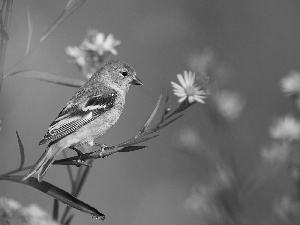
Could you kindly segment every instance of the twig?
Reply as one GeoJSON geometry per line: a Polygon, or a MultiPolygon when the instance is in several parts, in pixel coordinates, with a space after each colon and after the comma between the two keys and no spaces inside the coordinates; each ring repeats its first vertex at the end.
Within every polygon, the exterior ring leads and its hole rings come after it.
{"type": "Polygon", "coordinates": [[[114,147],[106,147],[103,149],[98,150],[93,152],[87,153],[84,154],[80,156],[76,156],[63,159],[59,160],[55,160],[53,164],[56,165],[64,165],[87,166],[89,165],[85,163],[85,161],[90,159],[105,158],[117,152],[119,152],[123,150],[125,152],[133,151],[141,149],[146,147],[148,146],[134,146],[120,147],[116,147],[112,146],[114,147]]]}
{"type": "Polygon", "coordinates": [[[5,0],[7,1],[3,1],[3,3],[1,11],[3,13],[4,8],[6,5],[5,12],[4,20],[1,13],[1,19],[2,23],[0,29],[1,29],[1,33],[0,38],[1,38],[0,45],[0,91],[1,93],[2,84],[3,80],[4,68],[5,59],[7,43],[8,39],[8,34],[10,23],[11,16],[12,10],[12,5],[13,1],[11,0],[5,0]],[[3,22],[2,20],[3,18],[3,22]]]}
{"type": "MultiPolygon", "coordinates": [[[[52,164],[60,165],[64,165],[89,166],[89,164],[86,164],[85,161],[91,159],[105,158],[115,153],[120,152],[129,152],[139,150],[144,148],[148,146],[142,146],[136,145],[149,140],[154,138],[159,135],[154,135],[150,136],[148,135],[155,133],[164,128],[178,119],[182,116],[182,114],[173,118],[177,114],[183,111],[189,107],[193,104],[186,101],[180,104],[179,107],[172,112],[170,108],[166,105],[162,116],[160,121],[150,129],[149,128],[150,124],[154,118],[158,110],[162,96],[161,94],[152,112],[148,118],[145,123],[134,137],[120,144],[110,147],[106,146],[99,150],[92,152],[83,154],[83,155],[71,157],[59,160],[57,160],[52,164]]],[[[166,102],[167,105],[167,99],[166,102]]]]}

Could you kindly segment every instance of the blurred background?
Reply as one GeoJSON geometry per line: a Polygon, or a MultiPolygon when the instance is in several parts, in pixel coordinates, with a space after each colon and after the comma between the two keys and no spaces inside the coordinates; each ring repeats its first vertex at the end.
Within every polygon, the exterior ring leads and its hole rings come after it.
{"type": "MultiPolygon", "coordinates": [[[[96,160],[79,198],[107,215],[103,224],[145,225],[156,224],[218,224],[203,221],[200,186],[211,182],[216,167],[212,165],[210,150],[216,152],[228,165],[234,165],[235,175],[242,179],[250,176],[261,163],[260,148],[270,142],[269,130],[275,117],[296,112],[291,100],[283,95],[278,82],[291,71],[300,69],[300,2],[295,0],[226,0],[173,0],[163,1],[115,0],[105,1],[89,0],[71,16],[26,60],[19,65],[16,70],[37,70],[80,79],[84,78],[65,52],[66,47],[80,44],[89,29],[96,29],[106,34],[112,33],[122,44],[116,47],[118,55],[109,58],[123,60],[134,67],[144,85],[132,87],[127,98],[126,106],[118,123],[97,141],[109,145],[117,144],[134,136],[151,112],[161,92],[170,94],[170,104],[176,106],[178,98],[172,94],[171,80],[177,82],[176,75],[186,70],[208,72],[212,93],[205,104],[196,104],[185,111],[185,116],[160,132],[160,136],[146,143],[148,148],[135,152],[115,154],[105,159],[96,160]],[[238,94],[241,103],[239,111],[223,123],[215,120],[214,113],[210,111],[216,96],[212,90],[227,90],[238,94]]],[[[0,174],[15,169],[20,162],[16,130],[18,131],[24,145],[26,158],[25,165],[32,165],[41,155],[46,146],[38,146],[48,127],[77,89],[20,77],[9,77],[4,81],[0,97],[0,116],[2,120],[0,136],[0,174]]],[[[30,12],[33,29],[32,43],[36,41],[62,12],[67,1],[45,1],[28,0],[14,2],[5,65],[6,72],[26,53],[27,31],[26,6],[30,12]]],[[[275,200],[293,189],[293,183],[286,177],[286,172],[283,168],[264,184],[256,188],[237,211],[240,224],[284,224],[273,210],[275,200]]],[[[51,214],[54,200],[45,194],[25,185],[1,181],[0,195],[14,199],[23,205],[37,204],[51,214]]],[[[70,189],[68,174],[64,166],[56,165],[51,168],[44,179],[66,190],[70,189]]],[[[82,212],[74,210],[75,216],[73,224],[97,224],[101,222],[82,212]]],[[[72,151],[66,150],[72,156],[72,151]]]]}

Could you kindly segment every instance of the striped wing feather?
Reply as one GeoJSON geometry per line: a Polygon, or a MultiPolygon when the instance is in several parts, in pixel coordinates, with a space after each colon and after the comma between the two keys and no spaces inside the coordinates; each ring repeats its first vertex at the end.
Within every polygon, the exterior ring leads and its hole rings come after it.
{"type": "Polygon", "coordinates": [[[78,104],[74,104],[68,103],[66,107],[61,111],[57,117],[48,128],[48,131],[44,137],[39,143],[40,145],[60,139],[74,132],[112,108],[117,97],[117,93],[111,89],[104,95],[91,96],[82,103],[78,104]]]}

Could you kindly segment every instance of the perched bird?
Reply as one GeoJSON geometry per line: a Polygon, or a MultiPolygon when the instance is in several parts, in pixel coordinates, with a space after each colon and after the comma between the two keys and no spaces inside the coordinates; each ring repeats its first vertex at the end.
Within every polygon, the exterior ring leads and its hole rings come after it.
{"type": "Polygon", "coordinates": [[[131,66],[124,62],[116,60],[113,60],[102,67],[79,89],[65,107],[59,114],[49,127],[46,134],[39,144],[49,143],[47,148],[43,154],[30,171],[21,180],[25,180],[37,172],[38,180],[41,181],[47,170],[62,151],[67,148],[73,149],[79,154],[78,146],[87,145],[94,146],[100,144],[94,143],[94,139],[106,133],[108,129],[112,127],[117,121],[123,110],[125,103],[125,97],[131,84],[138,85],[142,85],[142,83],[136,76],[136,72],[131,66]]]}

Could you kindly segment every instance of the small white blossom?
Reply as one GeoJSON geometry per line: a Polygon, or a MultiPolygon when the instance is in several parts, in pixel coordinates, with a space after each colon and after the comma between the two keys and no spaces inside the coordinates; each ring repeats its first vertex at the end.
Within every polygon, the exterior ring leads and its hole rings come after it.
{"type": "Polygon", "coordinates": [[[275,121],[270,129],[270,135],[273,139],[286,140],[290,141],[299,139],[300,137],[300,123],[297,119],[290,115],[287,115],[283,117],[278,119],[279,120],[275,121]]]}
{"type": "Polygon", "coordinates": [[[16,223],[16,224],[29,225],[59,225],[57,222],[53,221],[50,215],[37,205],[33,204],[26,207],[22,207],[19,203],[11,199],[0,197],[0,224],[3,225],[9,225],[12,221],[16,223]]]}
{"type": "Polygon", "coordinates": [[[279,201],[275,202],[274,206],[274,210],[278,217],[282,219],[285,223],[290,224],[299,224],[300,220],[300,202],[291,196],[285,195],[287,196],[283,196],[279,201]]]}
{"type": "Polygon", "coordinates": [[[180,83],[180,85],[172,81],[171,83],[174,89],[174,94],[179,97],[179,102],[182,102],[187,99],[189,103],[193,103],[194,101],[202,103],[205,103],[204,100],[206,98],[207,92],[202,89],[201,88],[195,81],[195,73],[184,71],[184,76],[180,74],[176,75],[180,83]]]}
{"type": "Polygon", "coordinates": [[[23,224],[25,225],[58,225],[58,223],[52,220],[51,216],[41,208],[37,205],[33,204],[26,207],[23,207],[20,211],[23,216],[24,216],[26,223],[23,224]]]}
{"type": "Polygon", "coordinates": [[[286,76],[281,79],[280,84],[281,87],[283,92],[288,95],[299,94],[300,92],[300,73],[293,71],[286,76]]]}
{"type": "Polygon", "coordinates": [[[208,73],[209,70],[216,62],[213,50],[210,48],[206,48],[199,54],[192,55],[189,59],[190,68],[200,74],[204,73],[208,73]]]}
{"type": "Polygon", "coordinates": [[[11,199],[6,198],[4,197],[0,197],[0,224],[6,225],[10,224],[10,222],[12,218],[15,214],[17,210],[21,208],[21,205],[17,202],[11,199]]]}
{"type": "Polygon", "coordinates": [[[86,61],[86,56],[85,51],[80,48],[77,46],[68,46],[66,49],[66,51],[67,55],[68,55],[74,59],[75,63],[79,65],[81,67],[82,67],[86,66],[87,62],[86,61]]]}
{"type": "Polygon", "coordinates": [[[221,222],[224,222],[225,219],[219,207],[216,197],[217,192],[216,191],[215,187],[214,187],[210,185],[202,185],[195,188],[194,189],[190,195],[186,200],[184,206],[185,210],[189,213],[192,213],[198,215],[201,221],[199,222],[202,224],[217,224],[221,222]]]}
{"type": "Polygon", "coordinates": [[[175,136],[174,137],[174,142],[173,142],[176,146],[177,147],[183,150],[192,151],[197,151],[200,149],[202,149],[204,144],[202,139],[198,131],[195,129],[191,127],[185,127],[181,129],[180,129],[177,131],[175,136]]]}
{"type": "Polygon", "coordinates": [[[261,155],[264,160],[268,162],[285,162],[290,154],[290,152],[289,145],[286,143],[278,143],[276,142],[271,144],[273,145],[264,147],[261,150],[261,155]]]}
{"type": "Polygon", "coordinates": [[[186,200],[185,207],[188,212],[199,214],[207,214],[211,213],[210,210],[210,206],[212,203],[214,196],[214,189],[208,186],[201,185],[194,189],[191,194],[186,200]]]}
{"type": "Polygon", "coordinates": [[[84,40],[82,44],[83,48],[87,50],[95,51],[96,52],[101,56],[106,52],[110,52],[114,55],[117,55],[117,50],[116,52],[115,46],[119,45],[121,43],[119,40],[115,39],[113,35],[111,34],[109,34],[105,39],[105,34],[103,33],[101,33],[95,30],[91,30],[90,33],[89,37],[84,40]]]}
{"type": "Polygon", "coordinates": [[[107,58],[110,54],[117,55],[117,50],[116,52],[115,46],[119,45],[120,41],[115,39],[113,35],[109,34],[106,38],[103,33],[101,33],[96,30],[90,30],[85,38],[82,43],[78,46],[68,46],[66,49],[66,53],[73,59],[72,62],[76,63],[79,69],[85,78],[89,79],[96,71],[100,69],[107,58]]]}
{"type": "Polygon", "coordinates": [[[219,111],[226,119],[231,120],[237,119],[240,115],[245,105],[245,100],[237,93],[232,92],[224,90],[219,92],[218,92],[215,97],[217,107],[219,111]]]}

